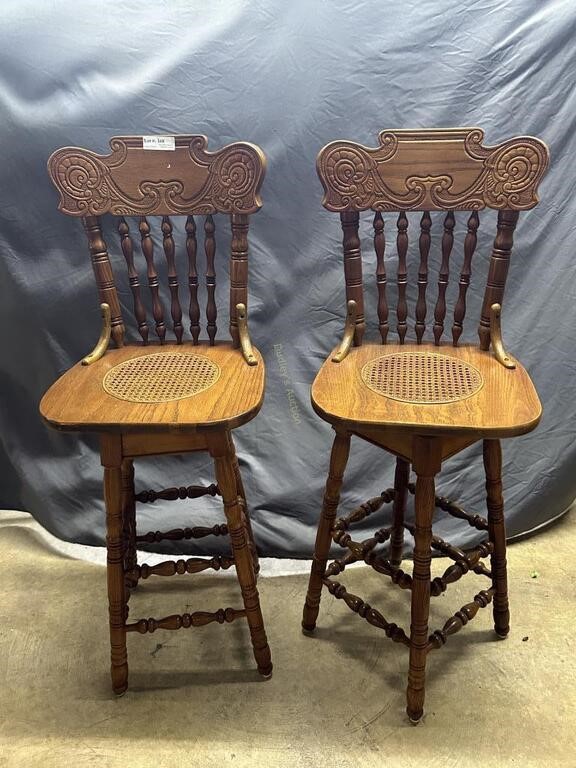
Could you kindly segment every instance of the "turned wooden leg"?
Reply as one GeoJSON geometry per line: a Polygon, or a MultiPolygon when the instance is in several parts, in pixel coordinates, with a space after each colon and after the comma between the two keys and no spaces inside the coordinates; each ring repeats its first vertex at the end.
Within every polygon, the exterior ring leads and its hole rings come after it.
{"type": "Polygon", "coordinates": [[[350,435],[345,432],[336,432],[331,454],[329,472],[326,485],[321,515],[317,532],[314,555],[311,570],[308,589],[303,612],[302,627],[304,632],[312,632],[315,628],[318,615],[322,588],[322,580],[325,572],[331,541],[331,534],[336,515],[344,473],[348,459],[350,447],[350,435]]]}
{"type": "Polygon", "coordinates": [[[430,595],[432,522],[435,506],[435,475],[440,471],[441,457],[439,438],[415,437],[413,441],[413,464],[417,477],[415,499],[415,522],[413,562],[413,578],[411,608],[410,652],[407,697],[407,713],[412,723],[416,723],[422,718],[425,693],[425,683],[430,595]]]}
{"type": "Polygon", "coordinates": [[[490,540],[493,544],[493,553],[491,557],[492,582],[495,590],[493,602],[494,629],[499,638],[505,638],[509,632],[509,622],[510,618],[508,598],[507,581],[506,538],[501,474],[502,470],[502,454],[500,440],[483,440],[483,455],[486,478],[487,504],[488,513],[489,535],[490,540]]]}
{"type": "Polygon", "coordinates": [[[122,470],[121,437],[116,435],[104,435],[101,440],[101,461],[104,468],[104,485],[106,508],[107,536],[107,573],[111,654],[111,672],[113,691],[119,695],[126,691],[128,684],[128,673],[125,620],[126,610],[126,589],[123,562],[124,555],[122,501],[122,470]]]}
{"type": "Polygon", "coordinates": [[[216,478],[222,495],[229,531],[237,574],[240,585],[250,631],[255,659],[260,673],[265,677],[270,677],[272,672],[272,661],[260,606],[253,560],[250,550],[246,524],[246,517],[242,512],[241,501],[238,492],[233,456],[230,446],[229,436],[225,433],[215,433],[208,436],[208,447],[215,462],[216,478]]]}
{"type": "Polygon", "coordinates": [[[258,554],[255,542],[247,504],[246,500],[246,496],[240,471],[239,463],[237,457],[234,444],[231,433],[228,433],[230,450],[231,449],[234,472],[236,481],[237,493],[241,498],[243,503],[243,510],[249,542],[250,550],[253,558],[255,574],[258,575],[260,568],[258,554]]]}
{"type": "Polygon", "coordinates": [[[137,565],[136,538],[136,524],[134,490],[134,472],[133,461],[130,459],[124,459],[122,463],[122,498],[123,514],[124,536],[124,566],[126,574],[126,584],[129,589],[135,589],[138,583],[138,577],[130,575],[137,565]]]}
{"type": "Polygon", "coordinates": [[[396,463],[395,475],[394,482],[395,494],[393,506],[393,523],[390,546],[390,562],[392,566],[398,567],[402,564],[402,559],[404,539],[404,518],[406,507],[410,469],[410,465],[408,461],[398,457],[396,463]]]}

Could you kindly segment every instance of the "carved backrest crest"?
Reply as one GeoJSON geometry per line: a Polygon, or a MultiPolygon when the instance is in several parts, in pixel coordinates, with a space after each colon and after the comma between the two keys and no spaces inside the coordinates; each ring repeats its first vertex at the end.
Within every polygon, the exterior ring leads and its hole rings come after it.
{"type": "Polygon", "coordinates": [[[121,215],[178,215],[226,213],[255,213],[261,206],[259,192],[266,166],[265,156],[257,146],[246,142],[236,142],[214,152],[207,151],[207,137],[200,135],[182,135],[169,138],[174,140],[174,149],[147,149],[143,147],[145,137],[115,137],[110,140],[111,155],[101,155],[85,149],[70,147],[60,149],[53,153],[48,162],[49,175],[61,195],[60,211],[73,216],[100,215],[106,213],[121,215]]]}
{"type": "Polygon", "coordinates": [[[480,210],[484,208],[524,210],[538,204],[537,187],[548,166],[548,151],[544,142],[532,137],[515,138],[493,147],[482,146],[483,132],[480,128],[430,130],[384,130],[379,135],[379,147],[374,149],[349,141],[334,141],[324,147],[318,155],[317,170],[326,194],[321,204],[330,211],[358,210],[398,211],[403,210],[480,210]]]}
{"type": "Polygon", "coordinates": [[[194,345],[199,341],[201,315],[198,296],[200,250],[197,236],[203,233],[207,298],[206,314],[209,343],[214,344],[216,333],[215,214],[229,214],[231,230],[230,253],[230,330],[234,346],[239,346],[237,305],[247,306],[248,246],[249,215],[259,210],[262,204],[259,194],[266,167],[266,158],[258,146],[247,142],[235,142],[213,152],[207,150],[207,137],[200,135],[181,135],[172,137],[117,136],[110,140],[111,153],[104,156],[83,148],[67,147],[55,151],[48,160],[48,172],[60,195],[59,209],[64,213],[83,219],[101,302],[110,305],[113,338],[118,346],[124,342],[124,324],[107,245],[103,237],[100,215],[109,214],[119,217],[116,226],[133,296],[134,313],[143,343],[147,344],[150,331],[139,278],[145,274],[150,292],[156,334],[162,344],[166,338],[165,303],[169,306],[176,343],[182,343],[184,330],[179,292],[178,262],[185,262],[189,299],[190,331],[194,345]],[[154,251],[162,251],[167,264],[169,296],[162,294],[154,251]],[[186,216],[184,245],[176,243],[170,216],[186,216]],[[162,217],[156,229],[147,221],[149,216],[162,217]],[[162,247],[155,249],[154,236],[162,236],[162,247]],[[194,216],[205,216],[204,225],[197,226],[194,216]],[[131,225],[126,217],[138,217],[131,225]]]}
{"type": "Polygon", "coordinates": [[[533,207],[538,203],[537,188],[548,166],[548,149],[541,140],[524,135],[491,147],[483,145],[484,132],[478,128],[384,130],[379,135],[379,147],[370,148],[351,141],[333,141],[318,153],[317,171],[324,190],[323,207],[341,215],[347,300],[356,302],[354,344],[362,344],[365,327],[359,213],[371,209],[375,214],[373,222],[379,328],[383,344],[387,338],[390,326],[389,278],[385,261],[385,251],[391,240],[395,242],[397,256],[396,285],[397,298],[395,328],[401,344],[405,341],[409,308],[414,313],[416,342],[421,344],[426,327],[426,315],[433,314],[434,343],[440,344],[444,332],[447,309],[446,298],[455,236],[459,231],[464,237],[463,260],[458,271],[459,283],[451,331],[453,345],[457,345],[462,333],[479,221],[478,211],[486,208],[498,210],[498,224],[492,252],[478,331],[482,348],[487,350],[490,342],[490,314],[492,304],[502,304],[514,232],[519,212],[533,207]],[[420,257],[418,269],[418,295],[415,307],[408,308],[406,290],[408,241],[417,240],[420,257]],[[427,311],[426,294],[430,293],[428,262],[431,242],[441,240],[442,257],[438,278],[437,299],[427,311]],[[399,216],[392,232],[385,224],[382,212],[398,212],[399,216]],[[415,235],[407,214],[411,211],[423,212],[415,235]],[[458,226],[454,211],[471,211],[464,228],[458,226]],[[432,225],[430,212],[445,211],[443,226],[432,225]]]}

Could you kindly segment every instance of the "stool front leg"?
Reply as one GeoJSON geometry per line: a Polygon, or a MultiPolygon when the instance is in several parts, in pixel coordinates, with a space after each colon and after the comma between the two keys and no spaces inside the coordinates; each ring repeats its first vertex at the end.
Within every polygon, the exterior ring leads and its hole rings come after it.
{"type": "Polygon", "coordinates": [[[215,463],[216,476],[223,500],[238,579],[240,585],[251,636],[254,655],[258,670],[263,677],[270,677],[272,673],[272,662],[257,590],[253,558],[250,549],[250,541],[246,524],[247,517],[243,514],[241,497],[239,496],[234,465],[234,455],[230,446],[229,436],[221,433],[208,435],[208,446],[215,463]]]}
{"type": "Polygon", "coordinates": [[[412,723],[416,724],[422,717],[424,704],[430,594],[432,524],[435,507],[435,476],[440,471],[441,461],[441,447],[439,438],[415,437],[413,441],[413,464],[417,477],[415,497],[415,513],[412,592],[411,607],[410,652],[407,697],[407,713],[412,723]]]}
{"type": "Polygon", "coordinates": [[[318,528],[314,554],[306,599],[303,613],[302,626],[304,632],[312,632],[315,628],[318,615],[324,575],[331,543],[331,534],[339,502],[343,476],[347,464],[350,447],[350,433],[337,431],[332,448],[329,472],[325,491],[321,516],[318,528]]]}
{"type": "Polygon", "coordinates": [[[231,452],[237,490],[237,495],[241,497],[243,504],[243,510],[248,538],[251,552],[254,564],[254,571],[257,576],[260,569],[258,553],[254,539],[253,531],[247,504],[246,497],[238,460],[232,435],[228,432],[229,447],[231,452]]]}

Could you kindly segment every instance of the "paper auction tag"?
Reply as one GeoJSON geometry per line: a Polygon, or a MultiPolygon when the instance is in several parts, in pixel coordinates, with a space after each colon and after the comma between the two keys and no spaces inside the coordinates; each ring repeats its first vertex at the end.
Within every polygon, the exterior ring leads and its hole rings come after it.
{"type": "Polygon", "coordinates": [[[174,136],[143,136],[143,149],[148,150],[168,150],[175,151],[175,140],[174,136]]]}

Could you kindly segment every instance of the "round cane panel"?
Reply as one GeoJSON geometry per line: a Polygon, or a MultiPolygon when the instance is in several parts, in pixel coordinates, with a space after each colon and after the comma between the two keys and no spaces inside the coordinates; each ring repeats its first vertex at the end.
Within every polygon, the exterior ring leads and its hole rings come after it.
{"type": "Polygon", "coordinates": [[[104,377],[103,386],[106,392],[116,398],[132,402],[151,403],[169,402],[186,398],[206,390],[215,384],[219,378],[221,371],[219,366],[208,358],[202,355],[173,352],[149,354],[127,360],[112,368],[104,377]]]}
{"type": "Polygon", "coordinates": [[[404,352],[381,356],[366,363],[362,368],[361,377],[366,386],[375,392],[388,398],[407,403],[422,404],[434,404],[454,402],[468,398],[480,390],[483,384],[482,375],[475,367],[460,359],[442,354],[423,352],[404,352]]]}

